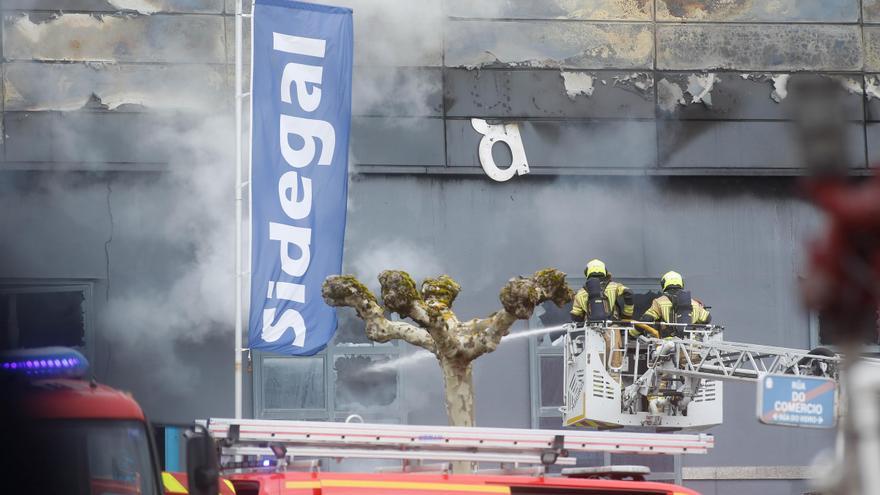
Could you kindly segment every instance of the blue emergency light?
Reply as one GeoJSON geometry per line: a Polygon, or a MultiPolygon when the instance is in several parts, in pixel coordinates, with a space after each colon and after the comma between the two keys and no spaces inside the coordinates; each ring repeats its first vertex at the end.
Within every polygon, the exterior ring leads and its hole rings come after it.
{"type": "Polygon", "coordinates": [[[37,378],[80,378],[86,375],[89,365],[87,359],[80,353],[74,349],[63,347],[44,347],[40,348],[25,349],[3,352],[0,356],[0,370],[3,374],[22,375],[37,378]]]}

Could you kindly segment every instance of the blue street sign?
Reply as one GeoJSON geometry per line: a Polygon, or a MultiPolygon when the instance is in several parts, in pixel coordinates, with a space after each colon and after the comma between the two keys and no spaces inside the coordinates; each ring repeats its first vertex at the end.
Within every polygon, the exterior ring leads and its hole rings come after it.
{"type": "Polygon", "coordinates": [[[832,428],[836,425],[837,385],[833,379],[790,375],[766,375],[758,381],[757,415],[760,422],[771,425],[823,428],[832,428]]]}

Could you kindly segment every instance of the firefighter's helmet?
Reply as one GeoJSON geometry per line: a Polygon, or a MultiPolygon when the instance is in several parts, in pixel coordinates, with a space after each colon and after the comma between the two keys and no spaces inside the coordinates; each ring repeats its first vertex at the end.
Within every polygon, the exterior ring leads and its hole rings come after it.
{"type": "Polygon", "coordinates": [[[669,271],[663,275],[661,279],[661,286],[664,291],[669,288],[674,287],[683,288],[684,286],[682,277],[680,273],[673,271],[669,271]]]}
{"type": "Polygon", "coordinates": [[[605,263],[598,259],[594,259],[589,261],[584,271],[585,276],[588,278],[594,276],[607,277],[608,273],[606,268],[605,263]]]}

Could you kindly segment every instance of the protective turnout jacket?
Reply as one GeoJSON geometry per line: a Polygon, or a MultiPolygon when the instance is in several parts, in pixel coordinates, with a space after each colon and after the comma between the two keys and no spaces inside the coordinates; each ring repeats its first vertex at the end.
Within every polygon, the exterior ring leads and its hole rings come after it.
{"type": "MultiPolygon", "coordinates": [[[[611,319],[618,320],[622,318],[632,319],[634,307],[632,291],[621,283],[610,281],[603,281],[601,284],[606,314],[610,315],[611,319]]],[[[589,295],[586,286],[576,293],[571,311],[572,319],[578,321],[582,321],[591,317],[590,311],[589,295]]]]}
{"type": "MultiPolygon", "coordinates": [[[[711,322],[711,316],[709,312],[700,301],[694,298],[690,298],[689,292],[674,289],[667,291],[662,295],[654,299],[650,307],[641,317],[642,321],[647,321],[667,323],[683,323],[706,324],[711,322]],[[676,308],[679,297],[687,293],[687,299],[690,299],[690,313],[682,315],[681,308],[676,308]]],[[[675,330],[670,328],[661,332],[663,337],[669,336],[675,330]]]]}

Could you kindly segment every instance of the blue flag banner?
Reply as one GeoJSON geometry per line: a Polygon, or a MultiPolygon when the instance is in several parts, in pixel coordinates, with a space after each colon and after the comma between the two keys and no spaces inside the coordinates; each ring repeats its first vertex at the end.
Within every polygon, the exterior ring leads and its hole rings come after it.
{"type": "Polygon", "coordinates": [[[252,247],[249,348],[288,355],[311,355],[323,349],[334,334],[337,323],[335,309],[326,305],[321,297],[321,285],[327,276],[340,273],[346,220],[348,151],[351,114],[351,92],[353,37],[352,10],[284,0],[256,0],[253,13],[251,192],[252,247]]]}

